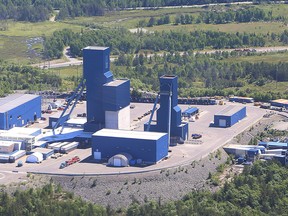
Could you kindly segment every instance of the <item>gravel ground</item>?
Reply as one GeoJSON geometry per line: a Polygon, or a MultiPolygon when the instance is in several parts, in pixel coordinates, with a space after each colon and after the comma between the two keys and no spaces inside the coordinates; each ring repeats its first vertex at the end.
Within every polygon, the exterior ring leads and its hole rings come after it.
{"type": "Polygon", "coordinates": [[[64,190],[72,191],[77,195],[84,199],[103,206],[110,205],[113,209],[126,208],[133,200],[142,203],[146,200],[152,200],[164,202],[181,199],[186,194],[193,190],[202,189],[212,189],[207,179],[209,172],[216,172],[216,167],[227,160],[227,155],[222,149],[221,152],[217,158],[216,153],[210,154],[207,158],[192,162],[190,165],[180,167],[151,173],[139,174],[108,176],[86,177],[68,177],[52,176],[51,178],[55,184],[60,184],[64,190]]]}
{"type": "Polygon", "coordinates": [[[269,117],[261,119],[259,122],[252,126],[247,130],[241,133],[234,138],[228,143],[233,144],[242,144],[247,145],[252,138],[253,138],[259,133],[263,131],[267,128],[267,129],[278,128],[278,126],[282,126],[282,125],[287,123],[286,121],[288,120],[287,117],[282,116],[273,112],[271,112],[271,114],[269,117]]]}

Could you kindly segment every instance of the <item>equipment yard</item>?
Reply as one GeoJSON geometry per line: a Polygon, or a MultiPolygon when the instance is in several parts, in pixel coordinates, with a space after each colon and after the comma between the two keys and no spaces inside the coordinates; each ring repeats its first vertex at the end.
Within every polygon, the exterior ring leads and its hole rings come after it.
{"type": "MultiPolygon", "coordinates": [[[[51,159],[45,160],[40,164],[29,164],[25,163],[22,167],[16,167],[15,164],[0,164],[0,171],[13,171],[37,173],[67,175],[92,175],[117,174],[146,172],[165,169],[171,167],[175,167],[191,163],[191,161],[198,160],[205,157],[210,153],[218,149],[244,130],[250,127],[262,118],[266,111],[257,107],[251,106],[247,106],[247,117],[230,128],[223,128],[209,127],[210,122],[213,121],[214,114],[225,108],[227,105],[222,106],[218,105],[208,106],[202,105],[198,105],[200,112],[200,118],[193,122],[189,122],[189,139],[183,144],[179,144],[176,146],[170,146],[170,150],[168,159],[156,164],[144,167],[124,167],[120,168],[116,167],[108,167],[104,164],[95,163],[91,158],[91,148],[83,149],[77,149],[56,159],[51,159]],[[77,155],[80,159],[80,163],[76,163],[64,169],[59,169],[60,164],[66,160],[77,155]],[[195,140],[192,139],[191,135],[196,133],[202,135],[202,138],[195,140]]],[[[145,116],[140,120],[137,118],[142,116],[152,108],[153,104],[145,104],[135,103],[135,108],[131,110],[131,124],[136,124],[136,130],[142,130],[144,123],[148,121],[149,115],[145,116]]],[[[76,112],[85,112],[85,104],[78,104],[76,112]]],[[[188,105],[180,105],[182,110],[188,108],[188,105]]],[[[240,107],[244,105],[236,105],[240,107]]]]}

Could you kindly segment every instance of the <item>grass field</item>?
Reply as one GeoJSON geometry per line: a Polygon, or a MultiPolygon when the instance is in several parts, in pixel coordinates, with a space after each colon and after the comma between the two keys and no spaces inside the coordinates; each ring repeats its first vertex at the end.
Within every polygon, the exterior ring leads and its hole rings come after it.
{"type": "Polygon", "coordinates": [[[263,34],[272,33],[272,32],[276,33],[280,33],[284,31],[284,30],[288,30],[288,27],[283,24],[284,23],[276,22],[254,22],[252,23],[240,23],[218,24],[205,24],[201,23],[201,24],[179,25],[175,25],[171,24],[167,25],[154,26],[146,29],[150,31],[171,31],[169,30],[178,31],[193,31],[200,30],[209,31],[207,30],[225,32],[230,33],[234,33],[238,32],[243,33],[243,32],[259,34],[259,33],[263,34]]]}
{"type": "MultiPolygon", "coordinates": [[[[38,62],[43,61],[40,56],[31,55],[31,53],[29,53],[28,44],[27,40],[33,38],[41,37],[46,36],[51,36],[54,31],[59,30],[66,28],[71,29],[76,32],[80,32],[83,27],[73,24],[75,25],[59,22],[48,22],[50,21],[38,23],[18,22],[14,22],[10,21],[8,25],[8,30],[4,31],[0,31],[0,58],[9,62],[15,62],[25,64],[33,64],[38,62]]],[[[32,45],[32,49],[35,49],[40,54],[43,47],[41,41],[32,45]]]]}
{"type": "Polygon", "coordinates": [[[279,52],[277,53],[263,53],[262,55],[252,56],[246,56],[236,57],[225,59],[222,61],[229,62],[242,62],[247,61],[251,63],[255,63],[264,62],[269,63],[288,62],[288,52],[279,52]]]}
{"type": "Polygon", "coordinates": [[[53,69],[49,69],[48,72],[53,73],[58,75],[62,78],[66,78],[74,76],[77,77],[78,75],[78,77],[82,76],[82,72],[83,70],[82,66],[68,66],[70,67],[57,68],[53,69]]]}
{"type": "Polygon", "coordinates": [[[177,14],[188,13],[196,16],[202,11],[204,11],[204,9],[198,8],[177,8],[175,9],[167,9],[145,10],[136,10],[118,11],[110,12],[105,15],[106,16],[88,17],[82,17],[72,20],[64,21],[67,23],[84,25],[82,24],[92,23],[101,25],[109,27],[116,27],[121,26],[127,28],[136,28],[139,21],[144,19],[148,21],[151,17],[160,17],[165,15],[169,15],[174,16],[177,14]]]}
{"type": "Polygon", "coordinates": [[[54,31],[59,30],[66,28],[70,29],[76,32],[80,32],[83,27],[82,27],[78,25],[60,22],[51,22],[49,21],[36,23],[22,22],[14,22],[10,21],[8,25],[8,30],[4,31],[0,31],[0,36],[11,36],[16,37],[14,36],[23,37],[27,37],[27,38],[44,36],[51,36],[54,31]]]}
{"type": "MultiPolygon", "coordinates": [[[[253,84],[248,84],[240,88],[237,88],[238,90],[243,91],[248,93],[259,92],[276,92],[274,93],[280,92],[288,94],[288,82],[277,82],[273,81],[273,82],[268,83],[262,86],[257,86],[253,84]]],[[[235,90],[236,88],[228,88],[235,90]]]]}

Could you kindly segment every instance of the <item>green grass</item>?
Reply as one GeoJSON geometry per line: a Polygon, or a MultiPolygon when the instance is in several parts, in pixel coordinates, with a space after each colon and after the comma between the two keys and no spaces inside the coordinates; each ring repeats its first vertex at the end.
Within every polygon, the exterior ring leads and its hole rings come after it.
{"type": "Polygon", "coordinates": [[[139,21],[144,19],[147,21],[152,17],[158,17],[158,18],[165,15],[170,15],[172,20],[174,19],[173,17],[177,14],[187,13],[191,14],[196,17],[202,11],[204,11],[204,9],[198,8],[178,8],[176,9],[168,9],[146,10],[134,10],[124,11],[110,12],[105,15],[106,16],[86,17],[80,17],[73,20],[64,21],[67,23],[75,24],[79,24],[92,23],[102,25],[108,27],[117,27],[119,26],[127,28],[136,28],[139,21]]]}
{"type": "Polygon", "coordinates": [[[230,89],[236,90],[237,89],[248,93],[251,92],[276,92],[274,93],[280,92],[288,94],[288,82],[279,82],[273,81],[271,82],[266,84],[262,86],[257,86],[253,84],[248,84],[240,88],[227,88],[227,90],[230,89]]]}
{"type": "Polygon", "coordinates": [[[28,57],[26,53],[27,47],[25,43],[25,38],[21,37],[8,37],[2,36],[0,35],[0,59],[2,59],[11,62],[23,63],[27,63],[30,61],[26,58],[28,57]]]}
{"type": "Polygon", "coordinates": [[[257,7],[263,10],[267,13],[270,11],[272,11],[272,16],[276,17],[279,16],[288,17],[287,10],[288,12],[288,5],[286,4],[264,4],[266,5],[261,4],[261,5],[254,6],[257,7]]]}
{"type": "Polygon", "coordinates": [[[79,65],[80,66],[72,66],[60,68],[50,69],[49,68],[48,72],[53,73],[58,75],[62,78],[72,77],[73,76],[77,77],[78,74],[78,77],[82,76],[83,67],[79,65]]]}
{"type": "Polygon", "coordinates": [[[80,32],[83,27],[82,27],[78,25],[60,22],[51,22],[49,21],[36,23],[22,22],[14,22],[10,21],[8,25],[8,30],[4,31],[0,31],[0,35],[10,36],[27,37],[27,38],[43,36],[43,35],[48,36],[52,35],[53,31],[60,30],[66,28],[70,29],[76,32],[80,32]]]}
{"type": "MultiPolygon", "coordinates": [[[[28,48],[26,42],[27,39],[35,37],[47,36],[51,36],[54,31],[59,30],[66,28],[71,29],[76,32],[80,32],[83,27],[76,25],[69,24],[60,22],[48,22],[50,21],[38,23],[19,22],[15,22],[9,21],[8,30],[4,31],[0,31],[0,58],[9,62],[15,62],[25,64],[33,64],[38,62],[43,61],[40,57],[36,57],[30,58],[28,52],[28,48]]],[[[43,48],[42,43],[36,43],[38,44],[33,44],[32,48],[40,52],[43,48]]]]}
{"type": "Polygon", "coordinates": [[[149,28],[146,28],[150,31],[171,31],[169,30],[178,31],[193,31],[200,30],[209,31],[207,30],[225,32],[230,33],[234,33],[238,32],[243,33],[243,32],[260,34],[265,34],[274,32],[275,33],[280,33],[284,31],[284,30],[288,30],[288,27],[283,24],[279,22],[255,22],[253,23],[240,23],[218,24],[205,24],[201,23],[201,24],[179,25],[175,25],[171,24],[167,25],[154,26],[149,28]]]}
{"type": "Polygon", "coordinates": [[[258,63],[262,62],[271,63],[288,62],[288,52],[279,52],[277,53],[264,53],[260,55],[254,56],[244,56],[236,57],[225,59],[222,61],[229,62],[243,62],[247,61],[251,63],[258,63]]]}

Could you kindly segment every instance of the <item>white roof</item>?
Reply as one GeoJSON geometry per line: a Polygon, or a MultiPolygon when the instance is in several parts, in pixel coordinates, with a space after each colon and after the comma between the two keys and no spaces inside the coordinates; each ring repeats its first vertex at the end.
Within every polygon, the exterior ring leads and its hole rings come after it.
{"type": "Polygon", "coordinates": [[[104,86],[110,86],[115,87],[121,85],[121,84],[126,82],[129,80],[127,79],[116,79],[118,80],[114,80],[108,83],[104,84],[104,86]]]}
{"type": "Polygon", "coordinates": [[[74,118],[70,119],[65,123],[70,124],[84,124],[88,121],[87,120],[86,118],[74,118]]]}
{"type": "Polygon", "coordinates": [[[93,46],[87,46],[89,47],[85,47],[84,49],[97,50],[105,50],[109,48],[110,47],[93,46]]]}
{"type": "Polygon", "coordinates": [[[124,138],[140,139],[149,140],[157,140],[167,134],[165,133],[140,131],[119,130],[114,129],[103,129],[94,133],[93,136],[111,137],[124,138]]]}
{"type": "Polygon", "coordinates": [[[20,105],[38,97],[40,97],[39,95],[23,94],[15,94],[2,98],[0,98],[0,113],[3,113],[8,111],[20,105]]]}
{"type": "Polygon", "coordinates": [[[18,127],[14,127],[12,128],[6,132],[11,133],[12,133],[24,135],[31,135],[37,132],[40,133],[41,133],[41,128],[32,128],[18,127]]]}

